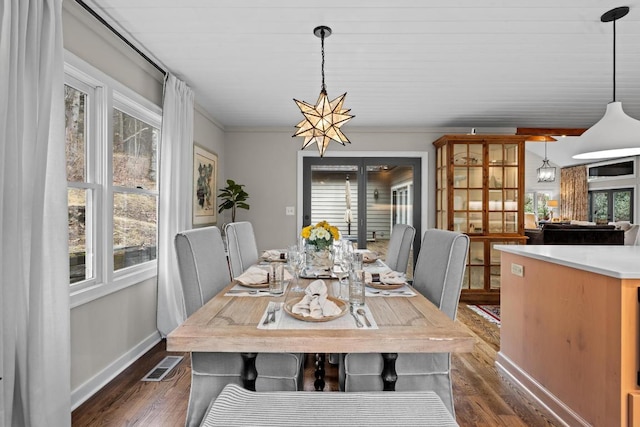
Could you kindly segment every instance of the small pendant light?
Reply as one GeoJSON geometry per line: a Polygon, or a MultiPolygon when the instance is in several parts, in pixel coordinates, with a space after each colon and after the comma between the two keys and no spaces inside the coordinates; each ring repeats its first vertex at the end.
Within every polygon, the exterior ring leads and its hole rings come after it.
{"type": "Polygon", "coordinates": [[[547,158],[547,142],[545,139],[545,156],[541,167],[537,169],[537,174],[538,182],[554,182],[556,174],[556,169],[557,168],[550,166],[549,162],[547,158]]]}

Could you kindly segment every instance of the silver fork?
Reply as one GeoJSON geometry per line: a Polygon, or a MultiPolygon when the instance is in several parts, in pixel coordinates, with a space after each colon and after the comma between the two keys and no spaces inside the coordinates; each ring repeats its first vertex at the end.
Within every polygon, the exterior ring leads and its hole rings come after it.
{"type": "Polygon", "coordinates": [[[263,326],[269,324],[272,320],[272,316],[274,321],[275,319],[275,309],[274,304],[273,302],[269,302],[267,309],[267,314],[263,322],[263,326]]]}
{"type": "Polygon", "coordinates": [[[278,303],[272,303],[273,305],[273,309],[271,313],[271,318],[270,323],[276,321],[276,317],[277,313],[281,308],[281,305],[278,303]]]}

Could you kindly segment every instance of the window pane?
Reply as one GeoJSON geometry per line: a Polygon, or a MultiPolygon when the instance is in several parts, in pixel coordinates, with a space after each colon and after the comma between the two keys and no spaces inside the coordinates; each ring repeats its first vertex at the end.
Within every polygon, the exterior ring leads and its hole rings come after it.
{"type": "Polygon", "coordinates": [[[537,207],[537,213],[538,219],[549,219],[549,209],[547,203],[550,198],[550,194],[546,193],[536,193],[537,201],[536,205],[537,207]]]}
{"type": "Polygon", "coordinates": [[[72,87],[65,85],[65,119],[66,141],[67,180],[71,182],[84,182],[86,174],[85,158],[86,154],[85,148],[86,128],[86,108],[87,94],[72,87]]]}
{"type": "Polygon", "coordinates": [[[534,213],[534,193],[528,192],[526,194],[525,192],[524,211],[526,213],[534,213]]]}
{"type": "Polygon", "coordinates": [[[114,193],[114,229],[113,233],[114,271],[156,259],[157,225],[157,197],[148,195],[120,193],[114,193]]]}
{"type": "Polygon", "coordinates": [[[117,186],[150,190],[156,190],[157,160],[156,152],[159,134],[159,130],[148,124],[121,111],[114,109],[113,118],[113,184],[117,186]]]}
{"type": "Polygon", "coordinates": [[[92,250],[87,237],[87,200],[91,200],[90,196],[91,192],[90,190],[68,188],[68,210],[69,232],[68,242],[69,248],[70,272],[70,283],[74,283],[91,278],[93,278],[92,270],[92,250]]]}
{"type": "Polygon", "coordinates": [[[613,221],[631,221],[631,191],[613,191],[613,206],[614,210],[613,215],[613,221]]]}
{"type": "Polygon", "coordinates": [[[592,192],[592,209],[591,213],[592,215],[591,220],[595,222],[607,222],[608,218],[608,213],[609,207],[608,192],[592,192]]]}

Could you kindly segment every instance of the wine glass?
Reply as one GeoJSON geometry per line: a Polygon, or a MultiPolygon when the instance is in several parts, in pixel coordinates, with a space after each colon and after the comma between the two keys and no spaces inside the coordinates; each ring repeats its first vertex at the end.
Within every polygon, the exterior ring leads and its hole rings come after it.
{"type": "Polygon", "coordinates": [[[349,256],[347,252],[343,250],[342,245],[337,245],[334,266],[334,272],[338,280],[338,298],[343,299],[347,299],[343,297],[343,281],[348,277],[349,269],[349,256]]]}
{"type": "Polygon", "coordinates": [[[341,274],[339,277],[340,293],[340,298],[343,299],[348,300],[348,286],[349,282],[347,280],[352,269],[353,247],[351,243],[348,239],[342,239],[339,246],[341,255],[338,261],[341,274]],[[343,289],[346,289],[346,295],[342,296],[343,289]]]}

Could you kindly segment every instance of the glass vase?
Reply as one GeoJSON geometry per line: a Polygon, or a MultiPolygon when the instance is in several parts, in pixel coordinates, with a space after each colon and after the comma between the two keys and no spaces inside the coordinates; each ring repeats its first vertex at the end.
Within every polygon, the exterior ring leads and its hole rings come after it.
{"type": "Polygon", "coordinates": [[[333,270],[334,262],[334,250],[333,245],[325,248],[319,248],[316,246],[307,242],[305,249],[306,255],[306,270],[310,272],[313,271],[325,271],[330,272],[333,270]]]}

